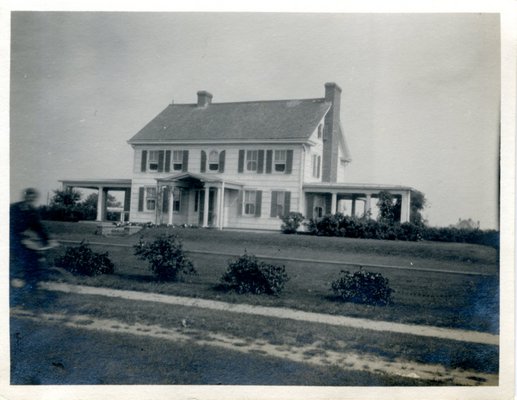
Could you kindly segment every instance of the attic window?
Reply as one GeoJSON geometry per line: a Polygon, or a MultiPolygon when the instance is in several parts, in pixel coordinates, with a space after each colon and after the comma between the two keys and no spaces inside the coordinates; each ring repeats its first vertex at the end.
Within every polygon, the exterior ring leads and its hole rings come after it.
{"type": "Polygon", "coordinates": [[[285,172],[286,167],[287,151],[285,150],[275,150],[274,155],[274,171],[277,172],[285,172]]]}
{"type": "Polygon", "coordinates": [[[321,123],[318,127],[318,131],[317,135],[318,139],[321,139],[322,138],[323,126],[321,123]]]}
{"type": "Polygon", "coordinates": [[[218,171],[219,169],[219,153],[216,151],[214,150],[209,153],[208,161],[209,165],[208,167],[209,171],[218,171]]]}
{"type": "Polygon", "coordinates": [[[173,170],[176,171],[181,171],[183,168],[183,151],[179,150],[174,150],[172,153],[172,162],[173,170]]]}
{"type": "Polygon", "coordinates": [[[157,171],[158,169],[159,155],[159,151],[153,150],[154,151],[149,151],[148,164],[148,170],[151,171],[157,171]]]}

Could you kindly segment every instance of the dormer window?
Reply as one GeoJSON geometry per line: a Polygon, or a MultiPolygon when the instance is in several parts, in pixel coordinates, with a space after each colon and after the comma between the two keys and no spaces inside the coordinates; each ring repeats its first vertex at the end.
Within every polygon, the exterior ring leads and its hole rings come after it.
{"type": "Polygon", "coordinates": [[[208,162],[208,167],[209,171],[218,171],[219,169],[219,154],[217,151],[213,150],[209,153],[208,162]]]}
{"type": "Polygon", "coordinates": [[[277,172],[285,172],[286,166],[287,155],[287,151],[285,150],[275,150],[274,153],[274,171],[277,172]]]}
{"type": "Polygon", "coordinates": [[[318,139],[321,139],[322,138],[323,130],[323,126],[321,123],[318,127],[317,135],[318,139]]]}
{"type": "Polygon", "coordinates": [[[157,151],[149,151],[148,162],[148,170],[151,171],[156,171],[158,170],[159,160],[159,151],[155,150],[157,151]]]}

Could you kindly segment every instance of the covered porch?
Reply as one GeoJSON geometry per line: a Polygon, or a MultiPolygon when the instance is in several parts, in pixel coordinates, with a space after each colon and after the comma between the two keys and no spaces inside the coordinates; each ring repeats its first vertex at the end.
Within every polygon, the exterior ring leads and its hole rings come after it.
{"type": "Polygon", "coordinates": [[[377,199],[380,193],[384,191],[388,192],[400,201],[400,214],[399,221],[402,223],[410,221],[410,215],[411,187],[369,184],[348,184],[326,183],[315,183],[303,185],[304,199],[305,203],[302,207],[307,218],[319,218],[326,214],[333,214],[340,212],[346,215],[361,217],[365,216],[369,218],[376,213],[375,204],[373,199],[377,199]]]}
{"type": "Polygon", "coordinates": [[[120,221],[129,221],[129,220],[131,185],[132,183],[131,179],[101,179],[99,180],[61,180],[62,188],[64,190],[69,189],[86,189],[97,190],[98,194],[97,203],[97,210],[96,221],[101,222],[106,221],[107,211],[107,200],[109,191],[120,191],[124,192],[124,197],[123,208],[120,212],[120,221]]]}
{"type": "Polygon", "coordinates": [[[206,174],[186,173],[157,179],[158,204],[157,211],[157,223],[171,225],[193,225],[223,229],[227,224],[228,214],[227,209],[231,199],[236,198],[238,191],[243,188],[241,184],[230,182],[220,178],[206,174]]]}

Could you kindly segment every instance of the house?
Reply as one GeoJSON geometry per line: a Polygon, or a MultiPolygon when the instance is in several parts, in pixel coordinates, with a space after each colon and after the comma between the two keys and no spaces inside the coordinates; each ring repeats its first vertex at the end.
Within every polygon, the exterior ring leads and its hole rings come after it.
{"type": "Polygon", "coordinates": [[[131,180],[62,181],[64,187],[80,187],[97,188],[99,192],[98,220],[104,220],[106,192],[110,190],[122,190],[126,192],[124,209],[130,222],[198,225],[202,227],[279,230],[281,223],[279,217],[291,211],[297,211],[310,218],[340,211],[353,215],[369,214],[373,198],[384,189],[401,199],[401,222],[409,221],[410,188],[401,186],[347,184],[346,168],[351,158],[340,120],[341,87],[334,83],[325,83],[325,96],[321,98],[221,103],[214,103],[212,94],[199,90],[195,104],[170,104],[128,141],[134,150],[134,160],[131,180]]]}

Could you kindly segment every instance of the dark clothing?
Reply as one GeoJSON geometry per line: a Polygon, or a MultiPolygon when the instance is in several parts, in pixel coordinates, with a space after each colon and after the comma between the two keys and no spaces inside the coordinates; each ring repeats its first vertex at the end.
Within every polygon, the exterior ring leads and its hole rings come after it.
{"type": "Polygon", "coordinates": [[[37,210],[26,202],[19,202],[11,205],[10,210],[10,277],[23,279],[29,288],[35,288],[37,280],[40,278],[42,271],[40,265],[38,252],[27,248],[21,241],[27,237],[26,231],[30,231],[37,235],[45,244],[48,242],[49,236],[46,230],[42,224],[37,210]]]}

